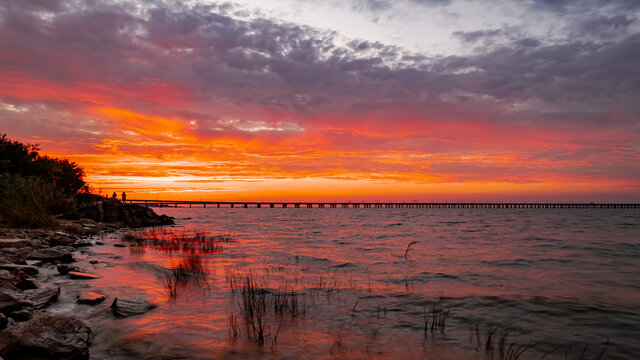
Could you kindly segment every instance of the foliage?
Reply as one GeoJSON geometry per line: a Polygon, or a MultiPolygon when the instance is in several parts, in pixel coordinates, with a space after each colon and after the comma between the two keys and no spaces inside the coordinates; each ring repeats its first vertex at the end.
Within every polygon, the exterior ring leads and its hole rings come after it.
{"type": "Polygon", "coordinates": [[[82,191],[86,191],[87,186],[84,180],[84,172],[77,164],[66,159],[58,159],[47,156],[40,156],[38,145],[26,144],[10,139],[4,134],[0,136],[0,222],[4,222],[14,226],[46,226],[54,224],[51,215],[72,212],[75,208],[75,196],[82,191]]]}

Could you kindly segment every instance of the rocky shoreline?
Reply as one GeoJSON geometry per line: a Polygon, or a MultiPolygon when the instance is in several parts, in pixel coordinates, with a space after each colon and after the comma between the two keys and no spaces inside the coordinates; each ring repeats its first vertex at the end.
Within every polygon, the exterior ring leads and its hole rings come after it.
{"type": "MultiPolygon", "coordinates": [[[[44,229],[21,229],[0,227],[0,360],[25,359],[88,359],[91,328],[85,321],[75,316],[64,316],[51,313],[46,308],[58,300],[62,288],[49,284],[50,277],[41,275],[42,271],[57,271],[57,276],[72,279],[92,279],[94,275],[75,265],[74,254],[84,248],[105,245],[101,240],[105,234],[126,230],[133,224],[138,227],[168,225],[173,224],[173,219],[163,215],[159,216],[152,210],[138,205],[124,204],[113,201],[98,201],[87,204],[77,212],[78,218],[58,220],[56,227],[44,229]]],[[[151,305],[140,299],[115,299],[112,304],[111,309],[114,317],[137,314],[150,309],[151,305]]],[[[105,295],[89,292],[77,294],[76,302],[92,306],[105,300],[105,295]]]]}

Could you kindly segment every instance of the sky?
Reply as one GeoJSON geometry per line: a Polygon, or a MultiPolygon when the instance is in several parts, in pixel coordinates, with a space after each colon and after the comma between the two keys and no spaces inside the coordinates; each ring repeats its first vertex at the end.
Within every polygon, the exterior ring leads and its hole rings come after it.
{"type": "Polygon", "coordinates": [[[504,201],[640,202],[640,2],[636,0],[533,0],[523,1],[397,0],[239,0],[235,2],[147,0],[0,0],[0,132],[14,139],[39,144],[43,153],[68,158],[82,166],[95,193],[127,192],[129,198],[189,200],[504,201]]]}

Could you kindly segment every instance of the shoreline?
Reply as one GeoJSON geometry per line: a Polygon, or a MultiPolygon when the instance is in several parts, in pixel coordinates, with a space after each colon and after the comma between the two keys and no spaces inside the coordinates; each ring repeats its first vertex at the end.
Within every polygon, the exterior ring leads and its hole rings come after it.
{"type": "MultiPolygon", "coordinates": [[[[58,315],[47,309],[61,297],[73,297],[77,303],[92,306],[105,301],[105,295],[90,292],[81,292],[77,294],[62,294],[62,287],[56,281],[63,277],[67,281],[92,279],[97,276],[79,266],[78,255],[91,252],[83,250],[98,246],[105,246],[104,237],[110,234],[136,229],[173,224],[173,219],[163,215],[158,215],[152,210],[139,205],[125,204],[108,200],[90,203],[80,212],[81,218],[73,220],[58,219],[55,226],[39,229],[0,227],[0,360],[56,358],[73,359],[88,359],[91,342],[91,328],[86,320],[76,315],[58,315]],[[145,224],[139,228],[128,227],[124,223],[145,224]],[[96,219],[112,221],[108,222],[95,221],[96,219]]],[[[122,299],[113,303],[112,310],[115,316],[127,316],[146,306],[137,299],[122,299]]]]}

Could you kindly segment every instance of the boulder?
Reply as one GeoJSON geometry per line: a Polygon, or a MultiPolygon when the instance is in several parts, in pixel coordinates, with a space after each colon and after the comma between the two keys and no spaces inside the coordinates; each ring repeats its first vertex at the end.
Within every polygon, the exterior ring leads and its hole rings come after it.
{"type": "Polygon", "coordinates": [[[105,300],[105,296],[102,294],[94,292],[86,292],[82,293],[78,296],[77,301],[79,304],[83,304],[94,305],[99,303],[105,300]]]}
{"type": "Polygon", "coordinates": [[[90,328],[87,323],[77,318],[36,312],[30,320],[19,324],[7,330],[0,331],[0,356],[7,360],[14,359],[58,359],[77,360],[89,358],[89,342],[90,328]]]}
{"type": "Polygon", "coordinates": [[[54,246],[54,247],[36,250],[31,253],[29,259],[40,260],[47,262],[59,261],[64,262],[70,262],[74,261],[72,255],[75,250],[73,247],[65,246],[54,246]]]}
{"type": "Polygon", "coordinates": [[[56,288],[52,288],[34,289],[24,291],[24,295],[27,301],[30,302],[32,307],[37,309],[45,307],[51,303],[57,300],[60,292],[60,287],[56,288]]]}
{"type": "Polygon", "coordinates": [[[27,239],[0,239],[0,248],[17,248],[28,247],[32,246],[32,244],[31,240],[27,239]]]}
{"type": "Polygon", "coordinates": [[[71,279],[97,279],[101,277],[97,275],[84,272],[74,271],[69,271],[68,273],[71,279]]]}
{"type": "Polygon", "coordinates": [[[114,315],[122,317],[126,317],[135,315],[142,314],[156,307],[156,305],[152,304],[147,301],[143,299],[121,299],[115,298],[111,306],[112,311],[114,315]]]}

